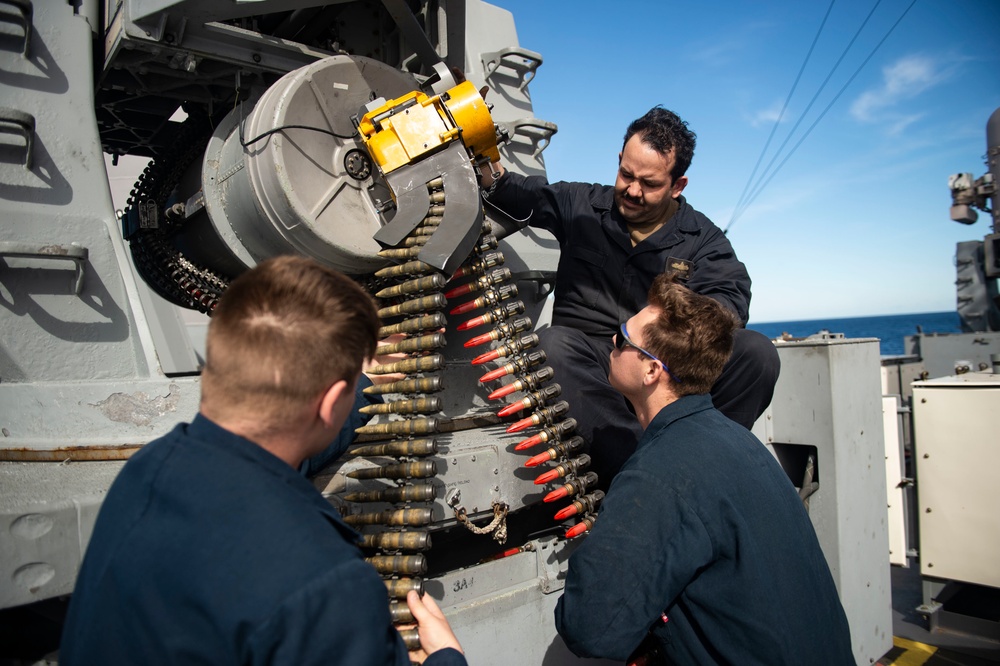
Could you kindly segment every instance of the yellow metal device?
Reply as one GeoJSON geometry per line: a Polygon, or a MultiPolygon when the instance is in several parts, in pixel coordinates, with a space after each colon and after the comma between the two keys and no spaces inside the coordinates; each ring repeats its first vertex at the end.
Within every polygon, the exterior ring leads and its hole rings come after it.
{"type": "Polygon", "coordinates": [[[495,127],[485,101],[472,83],[465,81],[440,95],[429,96],[417,90],[393,100],[363,116],[359,122],[358,129],[372,159],[384,175],[442,149],[455,140],[461,140],[475,163],[499,161],[495,127]]]}

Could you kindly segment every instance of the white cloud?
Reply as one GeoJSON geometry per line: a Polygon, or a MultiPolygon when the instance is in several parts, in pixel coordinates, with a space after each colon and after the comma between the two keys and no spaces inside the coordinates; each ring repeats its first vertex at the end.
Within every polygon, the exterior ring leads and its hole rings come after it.
{"type": "MultiPolygon", "coordinates": [[[[750,124],[754,127],[765,125],[769,126],[777,121],[781,115],[781,110],[783,105],[779,100],[770,106],[759,111],[750,118],[750,124]]],[[[782,120],[787,120],[787,113],[782,120]]]]}
{"type": "Polygon", "coordinates": [[[914,54],[906,56],[883,68],[883,80],[881,85],[866,91],[856,98],[850,108],[851,115],[858,121],[872,123],[887,122],[891,125],[890,132],[895,133],[901,132],[905,127],[919,119],[920,115],[904,111],[900,109],[930,88],[944,81],[951,76],[953,68],[943,61],[927,56],[914,54]]]}

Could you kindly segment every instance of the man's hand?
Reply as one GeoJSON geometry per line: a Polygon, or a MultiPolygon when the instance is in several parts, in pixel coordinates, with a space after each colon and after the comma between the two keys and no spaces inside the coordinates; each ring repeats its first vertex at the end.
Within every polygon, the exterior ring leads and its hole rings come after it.
{"type": "Polygon", "coordinates": [[[453,648],[464,654],[462,649],[448,622],[432,597],[428,594],[421,598],[416,591],[411,590],[407,595],[407,604],[417,624],[422,650],[410,652],[411,661],[422,662],[431,654],[445,648],[453,648]]]}
{"type": "Polygon", "coordinates": [[[501,162],[497,161],[491,163],[489,169],[482,169],[481,180],[481,186],[485,189],[489,190],[493,184],[495,180],[499,180],[505,172],[505,170],[501,162]]]}
{"type": "MultiPolygon", "coordinates": [[[[377,348],[372,359],[366,362],[363,367],[363,371],[375,385],[384,384],[404,379],[405,375],[400,373],[386,374],[369,374],[367,371],[372,367],[378,365],[386,365],[406,359],[410,356],[404,353],[386,354],[380,354],[377,348]]],[[[381,347],[385,345],[399,342],[406,338],[405,334],[400,333],[388,337],[378,342],[378,346],[381,347]]]]}

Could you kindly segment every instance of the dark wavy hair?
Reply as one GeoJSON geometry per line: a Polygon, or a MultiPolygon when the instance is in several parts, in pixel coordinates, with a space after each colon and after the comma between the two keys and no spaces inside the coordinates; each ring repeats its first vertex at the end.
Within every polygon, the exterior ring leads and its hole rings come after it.
{"type": "Polygon", "coordinates": [[[633,121],[628,127],[624,137],[623,148],[632,136],[638,134],[643,142],[663,155],[668,155],[674,150],[675,163],[670,176],[675,181],[685,174],[692,161],[696,142],[696,134],[688,128],[687,123],[679,118],[676,114],[657,105],[640,118],[633,121]]]}

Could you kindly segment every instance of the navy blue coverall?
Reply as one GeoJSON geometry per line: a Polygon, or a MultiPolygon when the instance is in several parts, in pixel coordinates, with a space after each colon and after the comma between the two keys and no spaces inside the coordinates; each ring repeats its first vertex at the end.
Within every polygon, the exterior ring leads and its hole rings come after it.
{"type": "MultiPolygon", "coordinates": [[[[355,545],[357,535],[302,474],[257,445],[199,415],[189,424],[182,424],[137,452],[122,469],[103,504],[69,606],[60,649],[60,664],[116,664],[251,665],[276,664],[410,665],[407,649],[390,619],[386,586],[355,545]]],[[[435,665],[466,664],[464,657],[453,649],[436,651],[425,663],[435,665]]]]}
{"type": "Polygon", "coordinates": [[[855,663],[847,618],[812,524],[795,489],[772,455],[749,432],[714,410],[708,395],[692,395],[667,405],[653,418],[633,454],[611,484],[591,531],[570,557],[564,592],[555,610],[556,628],[574,654],[625,660],[641,645],[661,657],[650,662],[684,665],[740,664],[750,666],[844,666],[855,663]]]}
{"type": "MultiPolygon", "coordinates": [[[[515,219],[528,218],[528,225],[551,231],[561,248],[556,279],[552,326],[540,333],[541,343],[570,407],[569,415],[578,421],[577,432],[590,444],[594,468],[604,488],[634,449],[642,431],[627,402],[608,382],[609,356],[618,326],[646,306],[648,290],[657,274],[675,270],[690,290],[713,298],[732,310],[745,326],[751,296],[749,275],[721,230],[679,196],[679,211],[661,228],[633,248],[627,226],[614,203],[614,188],[606,185],[561,182],[550,184],[540,176],[526,177],[507,170],[487,201],[515,219]]],[[[711,393],[715,406],[731,419],[749,429],[770,403],[780,366],[775,346],[762,334],[742,328],[736,334],[733,353],[711,393]]]]}

